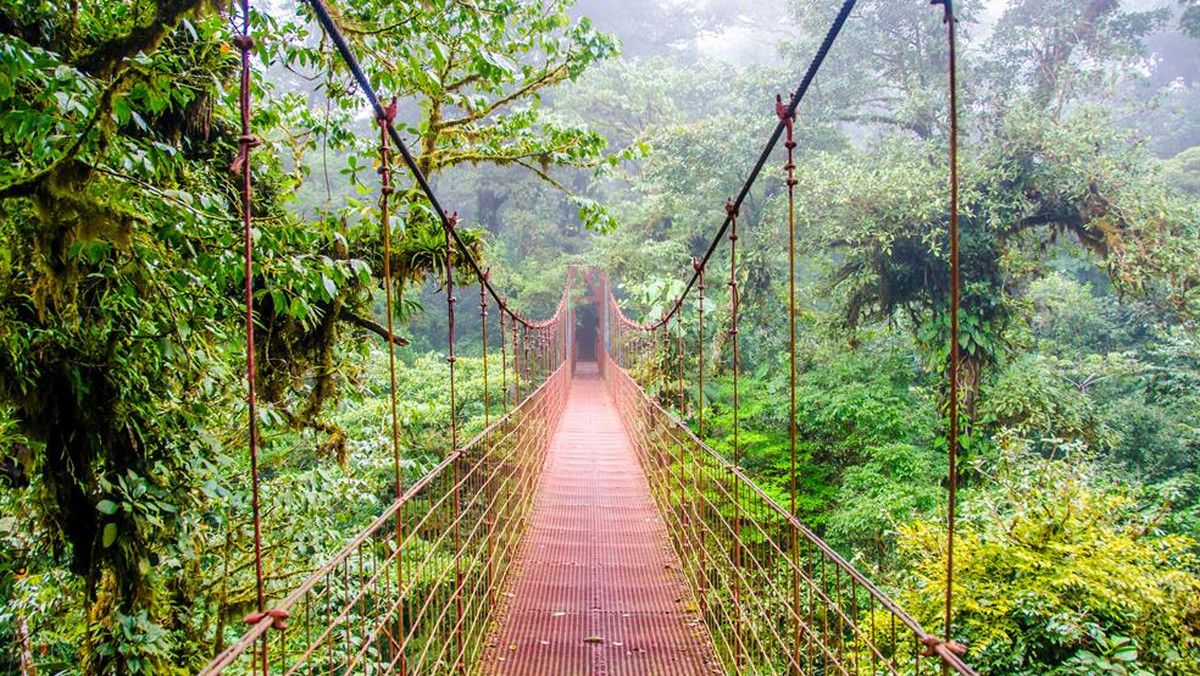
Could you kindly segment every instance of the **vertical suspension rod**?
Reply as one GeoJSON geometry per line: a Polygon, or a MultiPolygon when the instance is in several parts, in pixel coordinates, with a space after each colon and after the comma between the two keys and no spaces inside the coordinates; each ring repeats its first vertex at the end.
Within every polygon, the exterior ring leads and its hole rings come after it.
{"type": "MultiPolygon", "coordinates": [[[[391,182],[390,152],[388,127],[394,120],[397,103],[395,98],[377,119],[380,130],[380,158],[381,194],[380,203],[383,258],[383,284],[385,291],[385,305],[389,366],[389,401],[391,442],[393,456],[394,494],[397,501],[401,499],[403,491],[398,411],[394,321],[393,284],[391,266],[390,196],[395,192],[391,182]]],[[[395,534],[397,551],[402,545],[404,535],[401,510],[397,510],[395,517],[395,534]]],[[[404,578],[402,556],[396,560],[397,588],[402,594],[404,578]]],[[[402,674],[406,673],[407,667],[404,642],[399,647],[398,671],[402,674]]],[[[404,636],[403,627],[399,626],[398,635],[404,636]]]]}
{"type": "MultiPolygon", "coordinates": [[[[240,83],[239,100],[241,131],[238,153],[231,167],[233,173],[240,174],[244,256],[244,285],[246,348],[246,363],[249,446],[251,465],[252,512],[254,537],[256,609],[260,615],[265,609],[265,594],[262,555],[262,540],[257,408],[254,328],[253,267],[252,187],[250,159],[252,149],[260,143],[251,132],[251,78],[250,55],[256,42],[249,32],[250,14],[249,0],[241,0],[241,31],[233,40],[240,53],[240,83]]],[[[264,638],[262,668],[264,675],[267,670],[266,643],[264,638]]]]}
{"type": "MultiPolygon", "coordinates": [[[[796,186],[794,152],[797,145],[794,136],[794,113],[789,113],[780,96],[776,97],[776,114],[786,126],[785,147],[788,154],[785,166],[788,201],[789,303],[788,313],[789,325],[789,512],[797,517],[797,452],[796,393],[797,384],[796,325],[797,320],[795,224],[795,190],[796,186]]],[[[801,631],[799,619],[800,607],[800,581],[796,566],[799,550],[798,531],[794,528],[790,528],[792,568],[792,619],[794,645],[798,646],[801,639],[801,631]]],[[[798,660],[791,659],[793,676],[799,676],[798,660]]]]}
{"type": "Polygon", "coordinates": [[[959,237],[959,185],[957,152],[958,134],[957,72],[956,63],[956,23],[952,0],[934,0],[945,7],[943,20],[946,25],[949,63],[949,135],[950,209],[949,220],[951,305],[950,310],[949,423],[948,465],[949,477],[948,493],[946,581],[944,619],[944,641],[952,643],[954,560],[954,546],[957,482],[957,457],[959,450],[959,381],[960,369],[959,330],[961,294],[959,237]]]}
{"type": "MultiPolygon", "coordinates": [[[[729,283],[731,304],[731,320],[729,332],[732,344],[732,370],[733,392],[732,412],[733,420],[733,467],[740,467],[739,420],[739,329],[738,325],[740,300],[736,274],[737,256],[737,228],[738,208],[732,200],[727,200],[725,207],[729,219],[730,263],[729,283]]],[[[740,483],[737,479],[733,480],[735,509],[734,522],[734,565],[738,572],[735,576],[734,601],[739,617],[737,632],[738,642],[735,664],[740,674],[743,665],[744,623],[740,620],[742,613],[741,565],[742,561],[740,483]]]]}
{"type": "MultiPolygon", "coordinates": [[[[694,510],[696,514],[695,519],[699,531],[698,536],[700,548],[700,574],[697,578],[701,586],[699,592],[700,602],[699,606],[703,617],[707,618],[707,531],[705,493],[707,483],[701,463],[702,454],[696,453],[694,457],[694,481],[697,485],[694,510]]],[[[698,346],[697,355],[698,359],[697,410],[697,437],[703,441],[704,429],[704,366],[706,349],[704,335],[705,277],[703,264],[697,259],[693,259],[693,267],[698,280],[698,346]]]]}
{"type": "MultiPolygon", "coordinates": [[[[458,450],[457,400],[456,393],[455,314],[456,298],[454,294],[453,273],[454,269],[452,237],[457,220],[457,213],[450,215],[448,226],[444,229],[446,250],[445,276],[448,316],[448,352],[450,399],[451,454],[458,450]]],[[[462,594],[463,576],[461,566],[462,555],[461,530],[461,491],[460,460],[454,460],[453,507],[454,511],[455,583],[454,597],[455,611],[455,624],[454,629],[456,650],[455,669],[460,675],[465,673],[464,644],[462,630],[463,609],[462,604],[462,594]]]]}
{"type": "Polygon", "coordinates": [[[509,398],[507,376],[508,367],[505,313],[501,311],[500,316],[500,327],[499,336],[502,354],[502,401],[504,413],[507,414],[509,407],[509,398]]]}

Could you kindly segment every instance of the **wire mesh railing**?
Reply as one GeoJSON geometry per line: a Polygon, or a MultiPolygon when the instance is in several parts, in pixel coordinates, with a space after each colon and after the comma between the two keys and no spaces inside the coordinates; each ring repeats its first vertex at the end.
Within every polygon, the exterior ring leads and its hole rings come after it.
{"type": "MultiPolygon", "coordinates": [[[[944,637],[931,636],[872,584],[739,470],[738,222],[740,209],[781,138],[786,138],[789,211],[791,418],[795,421],[796,323],[793,125],[797,109],[856,3],[845,0],[793,95],[776,103],[778,123],[736,196],[726,201],[725,217],[672,308],[645,326],[624,318],[608,293],[604,302],[614,310],[602,357],[603,369],[692,584],[721,662],[733,673],[917,673],[942,669],[974,674],[958,657],[963,647],[953,640],[952,556],[957,443],[957,408],[950,407],[948,549],[944,637]],[[701,353],[698,380],[703,388],[703,292],[708,263],[728,234],[733,455],[727,462],[640,388],[627,369],[650,363],[673,318],[681,329],[685,301],[694,288],[699,298],[701,353]]],[[[450,453],[434,471],[406,491],[401,487],[395,406],[394,337],[388,326],[397,500],[380,518],[280,604],[268,610],[263,575],[254,376],[250,152],[257,142],[251,134],[249,1],[240,1],[241,32],[233,43],[241,51],[241,134],[237,166],[241,174],[246,281],[247,381],[257,597],[250,630],[202,673],[464,673],[479,652],[499,588],[530,504],[550,433],[561,412],[571,360],[573,318],[567,298],[551,322],[531,323],[510,309],[456,229],[457,215],[445,210],[394,125],[395,106],[385,107],[322,0],[306,1],[369,102],[379,126],[382,181],[381,220],[384,252],[389,248],[390,139],[445,232],[450,395],[454,406],[454,259],[479,280],[484,319],[490,294],[512,330],[512,396],[521,403],[465,446],[458,445],[456,420],[451,426],[450,453]]],[[[952,348],[958,325],[956,130],[951,135],[951,188],[952,348]]],[[[955,120],[954,17],[949,0],[934,0],[943,6],[950,46],[951,120],[955,120]]],[[[957,348],[950,350],[950,401],[955,401],[957,348]]],[[[791,429],[792,497],[795,501],[795,427],[791,429]]],[[[509,375],[508,354],[503,353],[502,379],[509,375]]],[[[390,268],[384,265],[384,288],[391,288],[390,268]]]]}
{"type": "Polygon", "coordinates": [[[666,346],[623,315],[609,294],[610,325],[603,374],[640,461],[711,638],[714,656],[728,674],[854,675],[959,673],[976,674],[949,645],[932,635],[854,567],[754,483],[741,469],[710,447],[685,424],[649,395],[630,373],[645,377],[654,372],[655,351],[666,346]]]}
{"type": "Polygon", "coordinates": [[[220,674],[304,675],[327,674],[465,674],[478,660],[512,560],[522,536],[551,436],[562,414],[572,368],[569,345],[571,310],[565,296],[553,320],[537,324],[536,331],[513,333],[515,354],[511,383],[514,393],[525,387],[532,389],[513,409],[487,426],[477,437],[447,455],[433,470],[411,486],[361,533],[277,605],[248,618],[249,630],[200,672],[204,676],[220,674]]]}

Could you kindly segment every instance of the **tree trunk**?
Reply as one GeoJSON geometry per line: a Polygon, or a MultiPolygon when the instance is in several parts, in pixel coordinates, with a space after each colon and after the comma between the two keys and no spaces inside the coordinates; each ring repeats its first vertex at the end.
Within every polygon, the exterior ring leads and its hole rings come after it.
{"type": "Polygon", "coordinates": [[[962,430],[964,434],[969,434],[973,431],[976,418],[976,407],[983,369],[983,364],[982,360],[967,353],[960,354],[958,383],[963,425],[962,430]]]}
{"type": "Polygon", "coordinates": [[[16,620],[16,640],[18,648],[20,676],[37,676],[34,660],[32,641],[29,631],[27,620],[23,612],[18,610],[16,620]]]}

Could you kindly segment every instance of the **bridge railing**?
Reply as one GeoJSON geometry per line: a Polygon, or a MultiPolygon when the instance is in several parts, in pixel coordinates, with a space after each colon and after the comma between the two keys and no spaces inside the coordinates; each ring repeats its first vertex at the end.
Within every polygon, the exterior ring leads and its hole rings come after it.
{"type": "Polygon", "coordinates": [[[955,673],[974,676],[975,672],[841,556],[757,486],[740,468],[735,467],[644,391],[629,373],[607,355],[604,373],[620,415],[632,439],[674,547],[695,597],[696,609],[707,627],[714,655],[728,674],[854,675],[955,673]]]}
{"type": "Polygon", "coordinates": [[[413,485],[361,533],[278,604],[200,672],[204,676],[220,674],[421,674],[465,674],[477,661],[526,522],[553,430],[561,417],[572,371],[567,349],[545,359],[542,385],[464,446],[448,454],[440,464],[413,485]]]}

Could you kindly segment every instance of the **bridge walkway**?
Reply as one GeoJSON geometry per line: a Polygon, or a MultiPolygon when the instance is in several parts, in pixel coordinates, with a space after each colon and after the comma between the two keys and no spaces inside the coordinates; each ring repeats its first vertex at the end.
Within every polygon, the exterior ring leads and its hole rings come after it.
{"type": "Polygon", "coordinates": [[[489,641],[481,672],[489,676],[693,676],[714,673],[704,630],[634,450],[594,363],[579,363],[561,421],[551,443],[528,530],[517,558],[500,625],[489,641]]]}

